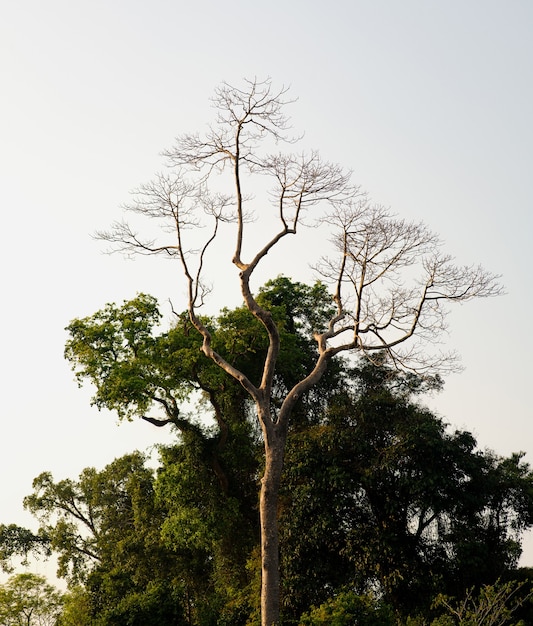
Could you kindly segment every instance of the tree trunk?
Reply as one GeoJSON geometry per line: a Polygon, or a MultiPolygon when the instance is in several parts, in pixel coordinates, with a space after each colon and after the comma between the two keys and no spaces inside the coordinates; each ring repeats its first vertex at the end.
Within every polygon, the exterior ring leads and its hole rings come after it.
{"type": "Polygon", "coordinates": [[[262,573],[261,596],[261,626],[278,626],[280,622],[280,584],[279,561],[278,510],[278,499],[283,463],[286,436],[285,429],[280,429],[271,423],[269,428],[264,428],[265,438],[265,465],[264,474],[261,481],[260,498],[261,552],[262,573]]]}

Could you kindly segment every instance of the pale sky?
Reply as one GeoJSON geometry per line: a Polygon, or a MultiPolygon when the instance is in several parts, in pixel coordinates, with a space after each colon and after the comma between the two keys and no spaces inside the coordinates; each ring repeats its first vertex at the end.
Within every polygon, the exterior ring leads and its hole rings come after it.
{"type": "MultiPolygon", "coordinates": [[[[289,110],[296,130],[305,131],[305,145],[354,171],[353,180],[366,189],[374,200],[409,219],[423,220],[442,237],[459,264],[481,263],[490,271],[502,274],[507,296],[463,305],[452,314],[446,346],[460,351],[465,372],[448,378],[444,391],[430,405],[453,427],[471,430],[480,444],[504,456],[522,449],[533,464],[533,418],[530,398],[532,338],[529,328],[533,303],[531,272],[533,268],[533,4],[528,0],[405,0],[295,1],[247,2],[136,0],[19,0],[0,7],[0,167],[2,306],[2,454],[0,458],[0,523],[32,524],[32,518],[22,510],[22,498],[31,492],[32,478],[49,469],[57,479],[77,476],[85,466],[101,467],[128,451],[171,440],[171,434],[141,422],[117,426],[116,417],[89,407],[90,389],[79,391],[62,353],[70,319],[92,314],[107,302],[123,302],[142,290],[183,309],[183,283],[177,266],[152,259],[132,261],[106,255],[90,234],[121,217],[120,207],[133,188],[150,179],[163,163],[159,155],[179,133],[200,130],[213,116],[208,100],[221,80],[239,84],[243,77],[271,77],[275,85],[289,85],[298,102],[289,110]]],[[[301,268],[308,252],[295,241],[284,271],[300,280],[309,278],[301,268]]],[[[527,542],[523,563],[533,566],[533,543],[527,542]]]]}

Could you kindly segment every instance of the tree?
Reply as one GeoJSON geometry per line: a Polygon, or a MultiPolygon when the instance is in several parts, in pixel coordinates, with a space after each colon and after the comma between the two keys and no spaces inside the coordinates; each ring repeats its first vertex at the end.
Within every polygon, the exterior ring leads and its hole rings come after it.
{"type": "MultiPolygon", "coordinates": [[[[186,316],[177,315],[175,325],[167,331],[158,332],[159,311],[154,299],[142,294],[120,306],[109,305],[88,318],[75,320],[70,324],[66,355],[75,364],[80,382],[89,379],[95,386],[94,405],[117,410],[122,417],[139,416],[157,424],[169,423],[180,432],[180,445],[161,449],[163,465],[158,474],[157,493],[167,512],[163,527],[165,537],[174,551],[189,558],[183,565],[183,571],[193,572],[197,561],[202,572],[202,585],[195,577],[188,592],[196,607],[205,602],[206,584],[211,582],[227,600],[218,606],[237,605],[228,595],[229,590],[248,586],[246,563],[257,542],[256,480],[259,471],[257,430],[252,419],[248,397],[244,390],[201,353],[199,340],[186,316]],[[179,405],[185,398],[199,400],[199,412],[213,416],[213,424],[202,425],[195,415],[182,415],[179,405]],[[150,406],[164,406],[166,419],[161,420],[149,413],[150,406]]],[[[279,277],[264,286],[258,295],[259,301],[268,304],[280,329],[281,346],[273,393],[281,395],[316,357],[316,347],[305,332],[318,318],[327,318],[332,307],[324,285],[308,286],[279,277]]],[[[235,365],[259,376],[268,346],[259,324],[244,306],[204,320],[216,333],[216,349],[235,365]]],[[[318,386],[300,404],[297,421],[316,420],[343,379],[340,364],[334,362],[318,386]]],[[[227,623],[237,624],[235,613],[227,623]]]]}
{"type": "Polygon", "coordinates": [[[331,401],[320,423],[310,425],[307,429],[289,433],[281,496],[280,519],[284,623],[296,623],[310,605],[319,606],[347,588],[359,593],[376,592],[400,615],[429,614],[432,599],[439,593],[461,597],[471,588],[493,583],[500,577],[513,576],[520,554],[520,535],[533,525],[533,471],[518,453],[502,459],[491,452],[478,450],[474,436],[465,431],[449,431],[445,424],[417,402],[417,394],[426,390],[429,381],[401,374],[384,362],[378,365],[363,361],[355,370],[344,392],[331,401]]]}
{"type": "Polygon", "coordinates": [[[317,153],[267,153],[272,143],[290,142],[288,121],[283,109],[288,103],[285,89],[276,91],[269,82],[248,81],[242,89],[224,83],[215,92],[216,121],[203,136],[196,134],[183,135],[166,154],[173,168],[140,189],[127,209],[130,213],[158,221],[169,240],[140,236],[130,223],[123,221],[99,235],[118,250],[143,254],[160,254],[180,261],[187,286],[189,320],[201,337],[203,353],[245,389],[254,403],[264,442],[264,466],[260,491],[261,560],[262,574],[261,605],[263,626],[279,625],[279,589],[278,498],[289,419],[300,399],[319,381],[335,355],[353,352],[370,355],[384,349],[398,368],[428,369],[449,363],[450,355],[429,355],[426,342],[432,343],[445,326],[446,304],[500,294],[497,278],[478,267],[457,267],[449,256],[442,253],[439,240],[426,226],[398,219],[382,207],[372,204],[339,166],[322,160],[317,153]],[[332,232],[333,248],[315,266],[322,279],[331,287],[335,311],[327,323],[312,328],[318,356],[313,364],[275,405],[271,399],[280,346],[280,330],[270,310],[260,304],[252,289],[251,279],[285,238],[296,234],[307,221],[332,232]],[[217,351],[215,337],[198,312],[209,291],[206,280],[210,252],[220,240],[233,242],[225,250],[235,268],[244,304],[266,333],[268,349],[259,379],[255,381],[245,369],[240,369],[217,351]],[[260,209],[260,241],[249,237],[254,205],[259,202],[250,195],[264,187],[265,178],[272,183],[268,201],[260,209]],[[267,209],[269,204],[275,208],[271,216],[267,209]]]}
{"type": "MultiPolygon", "coordinates": [[[[498,580],[494,585],[484,585],[476,596],[473,589],[469,589],[464,597],[460,602],[440,594],[436,601],[436,605],[444,608],[448,613],[432,622],[432,626],[485,626],[503,626],[511,623],[512,618],[519,608],[529,601],[533,594],[532,588],[525,588],[525,583],[510,581],[505,583],[498,580]]],[[[525,623],[521,620],[515,624],[513,619],[513,626],[524,626],[525,623]]]]}
{"type": "Polygon", "coordinates": [[[101,471],[91,468],[84,469],[77,480],[65,479],[55,482],[49,471],[42,473],[33,480],[33,493],[24,498],[24,505],[40,522],[38,536],[47,538],[49,548],[58,555],[58,575],[74,583],[83,582],[95,564],[110,559],[116,559],[115,544],[121,541],[123,553],[137,551],[140,542],[145,549],[150,545],[141,524],[145,519],[151,517],[156,529],[160,515],[153,502],[153,480],[152,471],[145,467],[143,454],[133,453],[115,460],[101,471]]]}
{"type": "Polygon", "coordinates": [[[94,626],[91,622],[91,614],[90,597],[86,590],[83,586],[79,585],[74,587],[64,594],[64,601],[62,613],[58,621],[57,626],[94,626]]]}
{"type": "MultiPolygon", "coordinates": [[[[153,471],[145,466],[145,457],[139,453],[133,453],[115,460],[99,472],[92,467],[84,469],[77,480],[67,479],[55,481],[50,473],[44,472],[33,481],[34,492],[24,499],[24,504],[40,522],[38,538],[47,540],[47,548],[58,556],[58,575],[68,580],[71,585],[85,585],[91,617],[95,623],[112,624],[116,623],[145,624],[173,621],[179,624],[185,603],[180,564],[174,553],[162,543],[160,529],[166,514],[165,509],[156,503],[153,471]]],[[[83,598],[77,597],[77,601],[83,605],[83,598]]],[[[70,597],[68,606],[73,605],[70,597]]]]}
{"type": "Polygon", "coordinates": [[[63,602],[62,595],[54,587],[47,583],[44,577],[30,573],[21,573],[11,577],[4,585],[0,585],[0,622],[5,626],[54,626],[61,612],[63,602]]]}
{"type": "Polygon", "coordinates": [[[307,614],[303,615],[299,625],[304,626],[351,626],[355,624],[359,626],[394,626],[398,623],[389,607],[382,602],[369,595],[358,596],[352,592],[342,592],[319,607],[315,607],[307,614]]]}
{"type": "Polygon", "coordinates": [[[28,565],[28,557],[30,553],[36,556],[38,555],[49,557],[51,553],[48,537],[40,534],[36,534],[28,529],[19,526],[15,524],[0,524],[0,566],[3,571],[7,573],[13,573],[14,567],[11,561],[13,556],[20,557],[23,565],[28,565]]]}

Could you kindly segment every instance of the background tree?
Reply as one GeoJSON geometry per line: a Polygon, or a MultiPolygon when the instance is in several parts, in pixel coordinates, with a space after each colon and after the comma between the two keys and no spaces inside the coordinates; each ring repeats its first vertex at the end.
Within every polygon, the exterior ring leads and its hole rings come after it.
{"type": "Polygon", "coordinates": [[[55,588],[46,582],[46,578],[30,573],[21,573],[13,576],[4,584],[0,586],[0,623],[5,626],[55,626],[63,605],[62,594],[55,588]]]}
{"type": "MultiPolygon", "coordinates": [[[[285,114],[286,90],[274,90],[269,82],[247,81],[243,89],[224,84],[216,90],[213,101],[217,112],[216,122],[203,134],[183,135],[166,154],[173,168],[140,189],[128,211],[157,221],[169,238],[141,237],[130,223],[122,222],[100,235],[117,249],[144,254],[161,254],[179,259],[188,285],[188,313],[192,324],[201,336],[203,353],[243,386],[253,401],[263,436],[265,460],[260,492],[262,587],[262,618],[264,626],[279,624],[279,572],[277,504],[289,418],[300,398],[317,383],[334,355],[349,351],[369,353],[385,349],[398,367],[434,367],[448,360],[440,356],[428,357],[428,350],[415,339],[433,341],[444,326],[446,303],[499,294],[495,278],[480,268],[456,266],[450,256],[442,254],[439,239],[424,226],[397,219],[381,207],[372,205],[338,165],[321,160],[317,153],[268,153],[288,139],[288,122],[285,114]],[[279,329],[270,311],[258,302],[252,291],[251,277],[286,236],[295,235],[306,219],[332,232],[334,246],[315,267],[332,289],[336,311],[327,324],[312,328],[319,355],[313,365],[285,395],[279,407],[273,406],[272,391],[280,347],[279,329]],[[268,350],[259,381],[255,382],[247,371],[237,368],[217,351],[213,333],[198,314],[206,296],[209,254],[220,237],[232,243],[227,248],[227,258],[234,265],[245,306],[264,328],[268,338],[268,350]],[[257,211],[261,225],[259,242],[250,238],[250,222],[259,203],[253,194],[264,187],[265,178],[272,184],[268,198],[257,211]]],[[[220,265],[220,251],[215,262],[220,265]]]]}
{"type": "MultiPolygon", "coordinates": [[[[77,480],[54,481],[46,472],[34,481],[35,492],[25,502],[42,523],[38,533],[5,527],[3,549],[8,556],[33,538],[37,548],[50,549],[52,539],[64,575],[85,582],[93,621],[146,623],[172,614],[190,624],[245,624],[255,608],[253,567],[258,543],[256,483],[261,471],[261,446],[247,393],[200,352],[198,339],[185,315],[177,315],[175,326],[163,332],[158,328],[159,312],[156,301],[143,294],[121,306],[109,305],[89,318],[73,321],[67,351],[81,379],[95,382],[94,403],[107,408],[121,407],[121,415],[142,416],[157,423],[170,423],[179,430],[179,443],[162,448],[157,477],[138,453],[117,460],[100,472],[87,468],[77,480]],[[188,393],[197,403],[197,413],[157,416],[157,393],[170,408],[188,393]],[[200,415],[213,417],[212,421],[200,421],[200,415]]],[[[475,450],[475,440],[467,433],[446,433],[443,423],[413,402],[417,394],[440,385],[440,380],[397,371],[377,352],[373,360],[357,366],[335,358],[317,385],[301,398],[292,415],[280,517],[283,554],[282,598],[284,623],[298,623],[301,613],[350,587],[363,591],[378,584],[398,610],[407,611],[405,599],[416,597],[416,611],[428,605],[436,589],[461,596],[467,586],[483,579],[490,580],[513,567],[519,548],[520,531],[529,523],[531,475],[518,454],[505,460],[475,450]],[[418,538],[414,530],[423,503],[426,513],[418,538]],[[461,483],[473,479],[471,489],[461,483]]],[[[273,387],[274,407],[305,369],[318,357],[316,342],[309,337],[308,328],[330,315],[331,305],[324,285],[305,286],[280,276],[260,290],[256,299],[270,310],[280,330],[280,354],[273,387]]],[[[259,375],[269,345],[265,335],[245,306],[205,320],[213,332],[219,351],[231,362],[259,375]]]]}
{"type": "Polygon", "coordinates": [[[516,626],[525,626],[526,622],[522,621],[515,622],[515,617],[520,608],[529,601],[533,594],[530,588],[525,589],[525,584],[513,581],[503,582],[498,580],[492,585],[484,585],[476,595],[473,588],[468,590],[464,597],[460,601],[441,595],[437,598],[436,605],[444,608],[446,612],[443,616],[433,621],[431,626],[472,626],[501,626],[512,624],[516,626]]]}
{"type": "Polygon", "coordinates": [[[23,500],[26,508],[40,521],[39,536],[48,538],[49,548],[58,556],[58,575],[68,580],[72,585],[83,584],[87,591],[91,618],[95,623],[116,624],[122,623],[145,624],[179,621],[185,601],[184,581],[174,555],[160,541],[160,528],[166,512],[155,501],[153,471],[146,467],[144,456],[138,452],[117,459],[100,471],[90,468],[83,470],[78,480],[66,479],[55,482],[48,472],[43,473],[33,481],[34,492],[23,500]]]}
{"type": "Polygon", "coordinates": [[[440,592],[462,598],[469,588],[493,583],[502,576],[513,576],[520,554],[520,535],[533,525],[533,472],[518,453],[501,459],[489,451],[478,451],[474,437],[466,431],[449,432],[444,423],[416,402],[416,395],[427,389],[428,380],[402,375],[384,361],[380,365],[363,362],[353,375],[345,392],[332,401],[321,422],[289,435],[281,501],[282,595],[286,623],[298,623],[299,616],[312,605],[319,606],[347,588],[361,594],[377,591],[399,615],[428,614],[434,597],[440,592]]]}
{"type": "Polygon", "coordinates": [[[49,557],[51,554],[49,538],[22,527],[15,524],[0,524],[0,568],[7,573],[13,573],[15,569],[13,562],[13,557],[21,559],[22,565],[27,565],[29,555],[49,557]]]}
{"type": "Polygon", "coordinates": [[[304,615],[299,623],[302,626],[351,626],[355,624],[359,626],[398,626],[398,622],[390,608],[382,600],[378,600],[370,594],[366,595],[358,595],[353,592],[342,591],[335,596],[318,607],[314,607],[304,615]]]}
{"type": "Polygon", "coordinates": [[[77,585],[72,587],[64,594],[63,601],[63,607],[61,615],[56,626],[93,626],[91,611],[91,599],[89,594],[83,585],[77,585]]]}

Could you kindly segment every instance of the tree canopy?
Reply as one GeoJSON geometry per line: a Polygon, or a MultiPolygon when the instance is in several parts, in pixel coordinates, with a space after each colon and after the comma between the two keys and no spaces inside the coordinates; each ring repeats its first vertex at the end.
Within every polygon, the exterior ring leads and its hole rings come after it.
{"type": "Polygon", "coordinates": [[[56,626],[58,618],[62,610],[63,600],[62,594],[46,581],[44,577],[30,573],[20,573],[12,576],[5,584],[0,585],[0,623],[4,626],[56,626]]]}
{"type": "MultiPolygon", "coordinates": [[[[86,468],[77,479],[56,479],[47,471],[38,476],[24,503],[41,524],[36,532],[12,526],[0,527],[0,546],[4,558],[32,549],[58,555],[59,574],[81,588],[67,606],[83,606],[90,624],[153,624],[171,621],[178,624],[253,624],[258,618],[259,522],[257,484],[263,467],[262,443],[247,393],[203,355],[186,316],[178,314],[169,330],[158,326],[161,315],[156,300],[142,294],[120,306],[109,305],[89,318],[73,321],[67,352],[81,380],[93,383],[95,404],[108,408],[124,402],[123,420],[139,416],[176,429],[177,443],[160,447],[157,467],[148,466],[144,455],[136,452],[117,459],[101,470],[86,468]],[[190,397],[190,412],[173,416],[172,405],[180,397],[190,397]]],[[[533,524],[533,473],[520,454],[504,458],[478,448],[472,433],[452,430],[419,403],[425,392],[441,388],[441,379],[398,371],[383,352],[371,361],[336,359],[318,384],[301,397],[291,419],[279,506],[281,554],[281,613],[285,624],[299,624],[303,615],[324,604],[324,615],[341,610],[331,599],[345,597],[344,608],[382,616],[393,609],[396,615],[427,614],[438,592],[462,598],[466,591],[515,572],[522,533],[533,524]],[[368,599],[379,590],[382,609],[368,599]]],[[[327,315],[329,305],[323,285],[306,286],[280,277],[266,284],[256,298],[270,307],[280,329],[281,347],[273,397],[284,392],[316,356],[317,347],[305,330],[327,315]]],[[[269,349],[261,326],[244,306],[203,321],[216,331],[218,350],[235,363],[247,363],[250,372],[269,349]]]]}
{"type": "Polygon", "coordinates": [[[522,532],[533,525],[533,472],[520,453],[503,459],[488,451],[479,451],[474,436],[466,431],[449,431],[445,423],[414,400],[425,387],[392,369],[386,362],[375,364],[366,362],[353,373],[352,386],[329,406],[321,423],[289,436],[282,495],[281,532],[283,582],[285,602],[302,610],[311,605],[319,605],[332,595],[332,590],[347,587],[363,594],[378,589],[390,605],[405,615],[421,609],[421,598],[431,598],[440,592],[459,597],[470,587],[491,583],[517,567],[522,532]]]}

